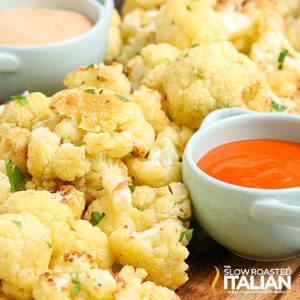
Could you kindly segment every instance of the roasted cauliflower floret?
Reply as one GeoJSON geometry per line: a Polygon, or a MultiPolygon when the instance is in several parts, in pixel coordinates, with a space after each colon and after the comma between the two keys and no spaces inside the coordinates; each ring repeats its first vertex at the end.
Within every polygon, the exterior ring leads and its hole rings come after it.
{"type": "Polygon", "coordinates": [[[127,160],[127,165],[130,175],[135,178],[135,182],[139,184],[148,185],[152,187],[159,187],[164,186],[172,182],[181,181],[181,163],[179,157],[173,144],[171,140],[167,137],[162,137],[157,139],[154,146],[151,150],[147,158],[131,158],[127,160]]]}
{"type": "Polygon", "coordinates": [[[83,193],[77,190],[73,187],[73,186],[70,185],[66,186],[61,186],[59,190],[54,194],[56,200],[60,202],[61,203],[66,204],[69,206],[73,213],[74,217],[74,219],[80,219],[85,208],[86,201],[83,193]]]}
{"type": "Polygon", "coordinates": [[[277,14],[273,12],[265,12],[258,21],[258,39],[252,46],[251,55],[251,59],[266,73],[268,81],[275,94],[281,97],[289,98],[295,100],[300,100],[300,90],[299,86],[300,76],[300,53],[294,49],[284,33],[284,23],[282,18],[277,14]]]}
{"type": "Polygon", "coordinates": [[[27,155],[30,132],[29,130],[24,128],[14,127],[6,123],[0,124],[0,159],[8,161],[8,160],[12,160],[12,162],[20,168],[25,175],[27,172],[27,155]]]}
{"type": "Polygon", "coordinates": [[[32,93],[30,94],[25,94],[24,99],[17,101],[17,100],[10,102],[4,106],[4,110],[0,115],[0,123],[7,123],[15,127],[31,129],[33,125],[49,118],[54,114],[49,107],[50,103],[50,99],[41,93],[32,93]]]}
{"type": "Polygon", "coordinates": [[[117,59],[119,61],[124,64],[130,59],[134,57],[139,54],[140,50],[145,46],[151,43],[155,43],[155,32],[156,30],[155,21],[158,11],[156,9],[144,11],[143,9],[137,8],[125,15],[121,26],[121,30],[123,42],[123,45],[121,53],[117,59]]]}
{"type": "Polygon", "coordinates": [[[114,299],[113,294],[116,288],[116,283],[111,273],[107,270],[105,270],[92,268],[84,272],[79,271],[71,273],[66,273],[56,270],[47,272],[41,275],[38,282],[34,285],[33,292],[34,298],[37,300],[54,300],[52,299],[63,300],[77,299],[83,300],[114,299]]]}
{"type": "Polygon", "coordinates": [[[131,266],[124,266],[121,271],[114,276],[117,284],[116,292],[115,292],[114,296],[116,300],[128,299],[135,300],[149,300],[153,299],[168,300],[178,300],[179,298],[174,292],[164,287],[158,286],[152,282],[148,281],[144,281],[148,273],[144,270],[139,268],[135,269],[131,266]]]}
{"type": "Polygon", "coordinates": [[[65,143],[60,145],[55,154],[51,163],[52,169],[52,173],[54,178],[58,178],[64,181],[72,181],[85,175],[89,171],[90,167],[90,162],[86,159],[85,146],[75,146],[70,143],[65,143]]]}
{"type": "Polygon", "coordinates": [[[194,132],[192,130],[185,126],[179,126],[174,123],[175,122],[171,122],[169,126],[165,127],[158,135],[157,138],[164,137],[169,137],[172,142],[176,148],[177,152],[180,157],[182,157],[187,143],[192,136],[194,132]]]}
{"type": "Polygon", "coordinates": [[[122,13],[125,15],[129,12],[137,8],[139,8],[147,10],[158,8],[161,5],[165,3],[166,3],[167,0],[125,0],[125,2],[122,8],[122,13]]]}
{"type": "Polygon", "coordinates": [[[123,73],[123,67],[120,63],[113,62],[108,65],[101,63],[98,65],[93,65],[86,67],[81,67],[71,73],[64,78],[64,84],[69,88],[76,88],[82,86],[87,88],[92,87],[100,89],[109,89],[114,91],[119,94],[124,95],[129,95],[131,90],[130,83],[126,77],[123,73]]]}
{"type": "Polygon", "coordinates": [[[129,78],[132,84],[134,90],[137,90],[141,84],[156,90],[163,92],[163,88],[162,83],[164,78],[164,74],[169,65],[176,60],[180,53],[179,49],[171,45],[162,43],[157,45],[153,44],[147,46],[142,49],[140,54],[127,62],[125,71],[129,78]]]}
{"type": "MultiPolygon", "coordinates": [[[[183,184],[174,182],[165,187],[157,188],[151,188],[147,186],[137,186],[134,191],[133,196],[132,205],[142,211],[150,210],[150,211],[154,212],[155,218],[155,224],[165,220],[170,219],[181,220],[185,220],[191,217],[191,206],[187,190],[183,184]]],[[[187,221],[185,225],[189,225],[187,221]]]]}
{"type": "Polygon", "coordinates": [[[202,44],[222,39],[228,39],[228,34],[217,14],[212,9],[210,1],[202,0],[197,1],[189,0],[169,0],[165,6],[161,10],[156,19],[156,27],[160,29],[156,33],[156,41],[160,43],[165,42],[173,45],[181,49],[188,48],[198,43],[202,44]]]}
{"type": "Polygon", "coordinates": [[[51,264],[52,267],[61,264],[65,260],[65,256],[68,251],[83,252],[88,255],[95,266],[105,269],[110,268],[113,262],[113,257],[109,245],[107,236],[97,226],[93,226],[90,222],[83,220],[77,220],[71,230],[68,231],[68,243],[62,246],[59,253],[57,253],[52,257],[51,264]]]}
{"type": "Polygon", "coordinates": [[[30,214],[26,213],[20,214],[4,214],[0,215],[0,279],[2,282],[2,291],[9,297],[21,299],[31,299],[31,291],[33,283],[36,281],[36,276],[45,272],[48,268],[51,256],[52,250],[50,246],[52,242],[50,229],[41,223],[37,218],[30,214]]]}
{"type": "Polygon", "coordinates": [[[112,19],[108,35],[108,47],[106,56],[106,60],[109,61],[113,60],[120,54],[122,46],[122,41],[120,25],[121,27],[121,19],[119,14],[116,8],[113,12],[112,19]]]}
{"type": "Polygon", "coordinates": [[[165,75],[164,88],[167,95],[166,107],[171,117],[177,125],[184,125],[192,129],[197,129],[205,116],[212,111],[219,108],[228,107],[247,107],[248,103],[266,84],[265,76],[251,60],[244,55],[239,53],[230,42],[223,41],[193,48],[185,52],[189,55],[184,54],[173,64],[169,68],[165,75]]]}
{"type": "Polygon", "coordinates": [[[132,102],[129,98],[119,95],[111,91],[103,91],[99,95],[99,91],[95,90],[93,95],[87,91],[71,90],[65,90],[53,96],[52,109],[61,117],[71,119],[78,119],[78,128],[87,132],[84,141],[87,145],[87,152],[93,155],[103,152],[110,153],[116,157],[125,156],[131,152],[137,156],[144,156],[152,146],[154,139],[154,131],[151,125],[147,123],[139,107],[132,102]],[[132,146],[128,150],[128,142],[132,146]],[[101,133],[109,133],[110,135],[103,134],[101,133]],[[92,146],[96,146],[96,151],[92,146]],[[114,150],[113,146],[117,147],[114,150]]]}
{"type": "Polygon", "coordinates": [[[141,232],[132,232],[128,229],[125,228],[116,230],[111,234],[109,239],[112,250],[116,258],[117,262],[123,265],[131,265],[134,267],[142,267],[148,272],[148,278],[157,284],[173,289],[175,289],[187,281],[187,274],[185,273],[188,267],[184,261],[188,255],[188,250],[179,241],[179,236],[183,229],[181,225],[175,221],[167,221],[156,225],[151,229],[141,232]]]}
{"type": "Polygon", "coordinates": [[[146,121],[150,123],[156,132],[162,131],[166,127],[170,124],[170,121],[162,108],[161,101],[162,103],[162,97],[159,92],[148,88],[146,86],[142,86],[133,93],[133,97],[134,101],[142,110],[145,117],[146,121]]]}

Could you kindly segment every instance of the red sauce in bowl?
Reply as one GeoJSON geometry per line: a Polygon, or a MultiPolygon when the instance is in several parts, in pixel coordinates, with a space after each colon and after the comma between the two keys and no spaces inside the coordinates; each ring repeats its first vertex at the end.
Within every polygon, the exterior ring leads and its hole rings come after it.
{"type": "Polygon", "coordinates": [[[259,139],[257,140],[247,140],[228,143],[217,147],[210,151],[201,158],[197,164],[199,168],[209,175],[221,181],[240,186],[252,188],[271,189],[279,189],[296,187],[300,187],[300,144],[286,141],[278,140],[259,139]]]}

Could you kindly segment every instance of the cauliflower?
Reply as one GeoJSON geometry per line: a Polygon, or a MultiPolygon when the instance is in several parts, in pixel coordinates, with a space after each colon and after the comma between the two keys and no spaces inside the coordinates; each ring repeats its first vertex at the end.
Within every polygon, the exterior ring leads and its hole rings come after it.
{"type": "Polygon", "coordinates": [[[185,126],[179,126],[177,125],[173,122],[171,122],[169,126],[165,127],[158,135],[157,138],[166,137],[170,138],[170,139],[175,147],[179,156],[182,157],[187,143],[192,136],[194,132],[187,127],[185,126]]]}
{"type": "Polygon", "coordinates": [[[300,51],[300,37],[298,33],[300,32],[300,16],[296,19],[292,19],[288,20],[287,29],[287,36],[292,44],[293,47],[298,51],[300,51]]]}
{"type": "Polygon", "coordinates": [[[49,107],[50,103],[50,99],[41,93],[32,93],[28,94],[25,94],[26,102],[20,102],[23,100],[9,102],[9,103],[4,105],[4,109],[2,113],[0,113],[0,124],[7,123],[15,127],[30,129],[37,123],[50,118],[53,114],[49,107]]]}
{"type": "Polygon", "coordinates": [[[46,271],[50,261],[52,251],[50,246],[52,241],[50,230],[31,214],[25,213],[20,214],[4,214],[0,215],[0,279],[2,282],[2,290],[6,296],[10,298],[25,299],[31,299],[31,291],[33,283],[36,281],[36,276],[46,271]]]}
{"type": "Polygon", "coordinates": [[[144,11],[143,9],[137,8],[125,15],[121,26],[121,30],[123,42],[123,47],[121,53],[116,60],[124,64],[130,59],[134,57],[139,54],[140,50],[145,46],[151,43],[155,43],[155,32],[156,30],[155,21],[158,11],[156,9],[144,11]]]}
{"type": "Polygon", "coordinates": [[[124,265],[128,264],[134,267],[142,267],[148,272],[148,278],[157,284],[173,289],[177,289],[181,285],[187,281],[187,275],[185,272],[189,266],[184,262],[188,255],[188,251],[178,240],[183,228],[177,221],[166,221],[156,225],[152,228],[142,232],[132,232],[128,229],[122,228],[115,231],[109,236],[110,245],[118,263],[124,265]]]}
{"type": "Polygon", "coordinates": [[[116,300],[122,300],[126,299],[135,300],[150,300],[154,299],[167,300],[178,300],[179,298],[174,292],[164,287],[158,286],[152,282],[148,281],[144,281],[147,275],[146,271],[140,268],[136,269],[130,266],[124,266],[121,271],[114,276],[117,283],[117,287],[114,296],[116,300]]]}
{"type": "Polygon", "coordinates": [[[61,186],[59,190],[54,195],[55,199],[61,203],[66,204],[69,206],[73,213],[74,217],[74,219],[80,219],[85,208],[86,201],[83,193],[75,189],[73,186],[69,185],[70,186],[61,186]]]}
{"type": "Polygon", "coordinates": [[[130,175],[135,178],[135,182],[139,184],[148,185],[152,187],[157,187],[164,186],[172,182],[181,181],[181,163],[179,157],[173,144],[171,140],[167,137],[162,137],[157,139],[154,146],[151,150],[147,158],[129,158],[126,163],[129,171],[130,175]]]}
{"type": "Polygon", "coordinates": [[[10,193],[11,186],[10,185],[9,179],[5,174],[0,171],[0,204],[1,204],[6,200],[10,193]]]}
{"type": "Polygon", "coordinates": [[[129,95],[131,90],[130,83],[126,77],[123,73],[123,67],[120,63],[113,62],[110,64],[106,64],[101,63],[98,65],[93,65],[86,67],[81,67],[66,76],[64,80],[64,84],[69,88],[75,88],[83,86],[87,88],[92,87],[100,89],[108,89],[112,90],[117,93],[123,95],[129,95]]]}
{"type": "Polygon", "coordinates": [[[125,2],[122,8],[122,12],[124,16],[125,15],[131,11],[137,8],[140,8],[145,10],[149,10],[154,9],[165,3],[166,3],[167,0],[125,0],[125,2]]]}
{"type": "Polygon", "coordinates": [[[130,99],[110,91],[103,91],[100,93],[94,90],[96,95],[92,94],[87,91],[71,90],[67,90],[54,95],[52,105],[55,112],[61,117],[75,120],[79,120],[77,127],[87,132],[83,142],[87,144],[87,152],[94,155],[100,152],[110,152],[116,157],[125,156],[131,152],[137,156],[145,156],[153,144],[154,140],[154,131],[151,125],[145,121],[144,117],[140,109],[130,99]],[[130,141],[131,138],[130,149],[127,146],[130,141]],[[93,149],[94,144],[97,150],[93,149]],[[97,141],[101,145],[96,145],[97,141]],[[102,133],[109,133],[110,135],[104,134],[102,133]],[[125,152],[123,146],[127,149],[125,152]],[[125,145],[121,143],[124,141],[125,145]]]}
{"type": "Polygon", "coordinates": [[[120,272],[113,275],[110,271],[92,267],[90,259],[85,253],[73,252],[69,252],[64,257],[64,263],[45,273],[40,276],[38,281],[33,285],[33,295],[36,300],[50,300],[54,299],[63,300],[77,299],[86,300],[97,300],[101,299],[106,300],[113,299],[117,300],[126,299],[134,300],[153,299],[174,300],[178,298],[174,292],[165,288],[158,286],[151,282],[142,282],[148,274],[142,269],[135,269],[129,266],[125,266],[120,272]]]}
{"type": "Polygon", "coordinates": [[[162,43],[157,45],[153,44],[147,46],[142,49],[140,54],[127,62],[125,72],[128,76],[132,84],[134,90],[137,90],[141,84],[145,85],[153,89],[163,92],[163,88],[162,83],[164,78],[164,74],[169,65],[176,60],[180,53],[179,49],[171,45],[162,43]]]}
{"type": "Polygon", "coordinates": [[[121,25],[121,19],[119,14],[116,8],[113,12],[112,18],[112,22],[110,26],[108,37],[108,48],[106,56],[106,60],[109,61],[113,60],[120,54],[122,46],[122,40],[120,27],[121,25]]]}
{"type": "Polygon", "coordinates": [[[110,268],[113,262],[113,257],[109,245],[107,236],[96,226],[93,226],[91,223],[84,220],[77,220],[71,230],[66,231],[68,234],[68,244],[65,243],[56,254],[52,256],[51,265],[52,266],[60,265],[64,257],[68,251],[83,252],[87,254],[91,259],[95,266],[105,269],[110,268]]]}
{"type": "Polygon", "coordinates": [[[133,97],[134,101],[142,110],[145,117],[146,121],[150,123],[156,132],[162,131],[166,127],[170,124],[170,122],[166,114],[161,106],[162,98],[159,92],[148,88],[145,86],[141,86],[138,90],[133,93],[133,97]]]}
{"type": "Polygon", "coordinates": [[[190,49],[184,54],[173,64],[169,68],[165,75],[164,88],[167,94],[166,107],[170,116],[177,125],[184,125],[192,129],[196,130],[206,115],[215,109],[227,107],[255,107],[260,111],[266,108],[261,103],[267,103],[270,110],[272,97],[269,97],[270,89],[267,84],[265,76],[251,60],[244,55],[239,53],[230,42],[222,41],[190,49]],[[253,100],[258,93],[260,95],[259,100],[253,100]]]}
{"type": "MultiPolygon", "coordinates": [[[[153,212],[155,216],[155,221],[152,223],[155,224],[165,220],[172,219],[178,220],[180,217],[180,220],[188,220],[191,216],[191,207],[187,189],[185,187],[183,183],[171,183],[167,186],[159,188],[151,188],[147,186],[137,186],[134,191],[133,196],[132,205],[142,211],[149,210],[153,212]]],[[[188,225],[186,221],[184,225],[188,225]]]]}
{"type": "Polygon", "coordinates": [[[224,27],[217,13],[213,11],[210,1],[204,0],[195,1],[191,0],[168,0],[166,5],[161,10],[156,19],[156,27],[160,29],[156,33],[156,41],[159,43],[164,42],[169,43],[181,49],[188,48],[198,43],[202,44],[222,39],[228,39],[228,33],[224,27]]]}
{"type": "Polygon", "coordinates": [[[24,174],[28,173],[27,166],[27,150],[30,133],[28,129],[16,127],[12,127],[6,123],[1,124],[1,120],[0,123],[0,159],[7,161],[11,159],[13,163],[19,167],[24,174]]]}
{"type": "Polygon", "coordinates": [[[277,14],[273,12],[265,12],[263,16],[260,19],[258,25],[258,39],[252,46],[251,54],[250,55],[252,60],[264,71],[267,76],[268,81],[272,89],[279,97],[292,99],[295,100],[300,100],[300,90],[299,86],[300,76],[300,53],[294,50],[294,49],[285,35],[284,30],[284,23],[282,18],[277,14]]]}

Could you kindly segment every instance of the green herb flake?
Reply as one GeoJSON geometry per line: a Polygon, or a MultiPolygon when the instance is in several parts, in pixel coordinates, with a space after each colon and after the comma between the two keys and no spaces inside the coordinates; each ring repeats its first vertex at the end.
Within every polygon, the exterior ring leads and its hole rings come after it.
{"type": "Polygon", "coordinates": [[[191,48],[195,48],[195,47],[199,46],[199,43],[195,43],[197,44],[193,44],[191,47],[191,48]]]}
{"type": "Polygon", "coordinates": [[[88,70],[94,68],[96,66],[93,64],[90,65],[85,68],[88,70]]]}
{"type": "Polygon", "coordinates": [[[186,218],[178,216],[177,218],[184,223],[191,222],[192,218],[192,216],[186,217],[186,218]]]}
{"type": "Polygon", "coordinates": [[[271,101],[272,107],[273,109],[279,112],[282,112],[288,109],[288,107],[283,105],[278,104],[278,103],[273,100],[271,101]]]}
{"type": "Polygon", "coordinates": [[[185,58],[189,56],[189,53],[186,53],[183,57],[185,58]]]}
{"type": "Polygon", "coordinates": [[[133,194],[136,188],[134,185],[130,185],[129,187],[132,194],[133,194]]]}
{"type": "Polygon", "coordinates": [[[115,96],[120,100],[124,102],[131,102],[131,100],[123,96],[116,94],[113,95],[115,96]]]}
{"type": "Polygon", "coordinates": [[[186,9],[189,11],[191,11],[191,9],[192,11],[191,6],[187,5],[186,9]]]}
{"type": "Polygon", "coordinates": [[[22,222],[21,221],[13,220],[12,221],[13,223],[19,227],[22,228],[22,222]]]}
{"type": "Polygon", "coordinates": [[[12,193],[25,190],[25,185],[24,180],[25,178],[21,170],[20,170],[18,166],[14,166],[11,160],[9,160],[6,165],[6,169],[7,175],[8,176],[11,187],[11,191],[12,193]]]}
{"type": "Polygon", "coordinates": [[[15,95],[17,96],[11,96],[11,98],[18,101],[20,103],[18,104],[25,105],[29,103],[29,101],[26,97],[22,96],[15,95]]]}
{"type": "Polygon", "coordinates": [[[183,158],[181,157],[179,157],[178,161],[181,162],[183,161],[183,158]]]}
{"type": "Polygon", "coordinates": [[[81,285],[80,281],[79,274],[80,273],[76,272],[75,277],[73,281],[74,285],[72,290],[72,294],[73,296],[77,296],[81,290],[81,285]]]}
{"type": "Polygon", "coordinates": [[[52,246],[48,241],[47,243],[48,247],[51,248],[52,248],[52,246]]]}
{"type": "Polygon", "coordinates": [[[191,241],[192,237],[193,237],[193,233],[194,229],[192,228],[193,229],[189,229],[185,231],[183,231],[180,235],[179,242],[181,242],[182,241],[184,237],[188,240],[186,241],[191,241]]]}
{"type": "Polygon", "coordinates": [[[96,90],[94,89],[86,89],[85,92],[95,95],[96,95],[96,90]]]}
{"type": "Polygon", "coordinates": [[[100,221],[102,220],[105,215],[105,213],[101,213],[94,211],[91,213],[91,217],[90,222],[93,226],[97,226],[100,221]]]}
{"type": "Polygon", "coordinates": [[[285,49],[281,51],[278,58],[278,69],[281,70],[283,69],[283,65],[286,57],[287,56],[289,51],[286,49],[285,49]]]}

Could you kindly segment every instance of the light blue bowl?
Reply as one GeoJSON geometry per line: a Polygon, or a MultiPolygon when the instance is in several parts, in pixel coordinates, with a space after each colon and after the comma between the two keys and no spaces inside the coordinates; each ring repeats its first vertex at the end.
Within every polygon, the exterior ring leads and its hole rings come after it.
{"type": "Polygon", "coordinates": [[[237,255],[254,260],[265,261],[277,261],[289,259],[300,255],[300,187],[295,188],[270,190],[249,188],[237,186],[214,179],[199,169],[196,164],[203,155],[217,146],[234,141],[252,139],[274,139],[285,140],[300,143],[300,116],[278,113],[255,113],[248,110],[238,109],[222,109],[214,112],[205,119],[200,129],[191,139],[186,148],[183,161],[183,179],[191,194],[194,216],[208,235],[237,255]]]}
{"type": "Polygon", "coordinates": [[[106,53],[107,46],[108,30],[110,24],[114,4],[112,0],[8,0],[0,0],[0,9],[32,8],[49,9],[53,8],[70,10],[82,13],[90,19],[94,25],[90,30],[83,34],[71,39],[55,43],[43,45],[26,46],[0,45],[0,102],[7,99],[11,96],[19,93],[25,90],[34,91],[39,91],[44,93],[50,95],[63,88],[63,79],[65,75],[80,66],[84,66],[103,61],[106,53]]]}

